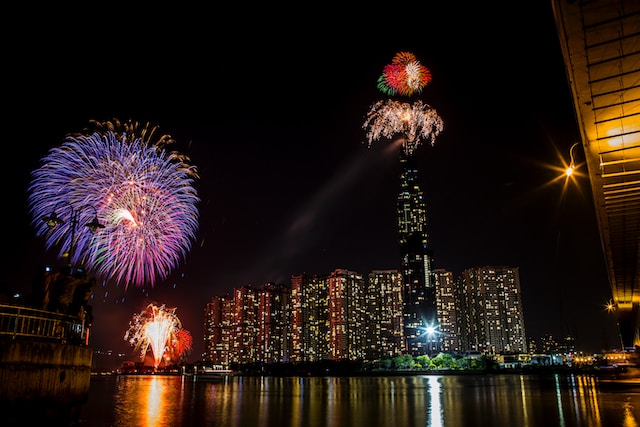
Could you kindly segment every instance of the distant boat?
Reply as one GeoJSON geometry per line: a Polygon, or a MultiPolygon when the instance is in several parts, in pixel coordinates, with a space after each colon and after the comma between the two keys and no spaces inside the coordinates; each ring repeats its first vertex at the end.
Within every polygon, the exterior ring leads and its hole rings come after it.
{"type": "Polygon", "coordinates": [[[215,367],[211,368],[202,368],[196,369],[194,376],[194,380],[214,380],[228,378],[226,377],[237,375],[237,372],[231,369],[220,367],[215,367]]]}
{"type": "Polygon", "coordinates": [[[598,379],[598,383],[601,387],[610,388],[621,388],[625,389],[632,388],[640,388],[640,370],[635,363],[622,363],[600,368],[598,379]]]}

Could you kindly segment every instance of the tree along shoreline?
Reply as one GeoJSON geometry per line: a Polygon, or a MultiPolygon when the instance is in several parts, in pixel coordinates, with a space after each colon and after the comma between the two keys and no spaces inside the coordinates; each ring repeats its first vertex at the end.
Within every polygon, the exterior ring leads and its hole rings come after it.
{"type": "Polygon", "coordinates": [[[462,366],[456,363],[452,366],[444,366],[435,362],[431,363],[425,368],[422,364],[416,363],[412,356],[401,356],[406,363],[387,363],[387,361],[368,362],[344,360],[338,361],[331,361],[325,360],[316,362],[232,364],[230,368],[238,374],[249,376],[398,376],[425,375],[466,375],[511,374],[580,373],[599,373],[598,367],[590,366],[583,367],[563,365],[522,365],[508,368],[502,367],[490,357],[482,356],[468,364],[462,366]]]}

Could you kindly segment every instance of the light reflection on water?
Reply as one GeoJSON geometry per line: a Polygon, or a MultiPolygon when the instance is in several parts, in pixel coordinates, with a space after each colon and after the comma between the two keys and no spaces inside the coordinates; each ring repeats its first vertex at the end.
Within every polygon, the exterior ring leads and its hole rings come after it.
{"type": "Polygon", "coordinates": [[[194,382],[191,377],[150,375],[101,377],[92,379],[89,400],[82,409],[80,424],[94,426],[222,426],[335,427],[358,426],[370,427],[385,426],[531,426],[637,426],[640,419],[640,389],[602,390],[594,377],[578,375],[534,375],[504,374],[500,375],[447,375],[372,377],[245,377],[241,376],[194,382]]]}

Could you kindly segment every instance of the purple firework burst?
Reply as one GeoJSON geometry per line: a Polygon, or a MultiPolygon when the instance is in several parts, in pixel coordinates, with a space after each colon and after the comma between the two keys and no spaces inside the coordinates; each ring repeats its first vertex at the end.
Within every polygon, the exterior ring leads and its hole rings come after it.
{"type": "Polygon", "coordinates": [[[71,265],[81,264],[101,277],[112,279],[119,283],[154,286],[157,279],[165,279],[191,249],[198,226],[198,195],[193,186],[195,168],[185,162],[185,157],[175,152],[169,153],[145,142],[140,138],[127,140],[127,136],[108,132],[67,136],[61,146],[51,149],[41,161],[42,166],[32,172],[28,201],[33,225],[38,236],[45,236],[47,249],[58,246],[60,259],[67,256],[71,265]],[[53,212],[61,221],[52,229],[43,219],[50,218],[53,212]],[[97,220],[105,227],[94,232],[86,225],[97,220]]]}

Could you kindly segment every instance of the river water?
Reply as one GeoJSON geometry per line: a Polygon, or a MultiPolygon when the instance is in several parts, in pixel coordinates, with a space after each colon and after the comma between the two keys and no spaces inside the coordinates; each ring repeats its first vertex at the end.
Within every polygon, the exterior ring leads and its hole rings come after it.
{"type": "Polygon", "coordinates": [[[81,409],[80,426],[189,426],[360,427],[519,426],[581,426],[640,426],[640,388],[606,388],[592,375],[554,374],[536,375],[500,374],[496,375],[423,375],[364,377],[259,377],[239,376],[197,381],[188,376],[134,375],[92,377],[88,402],[81,409]]]}

